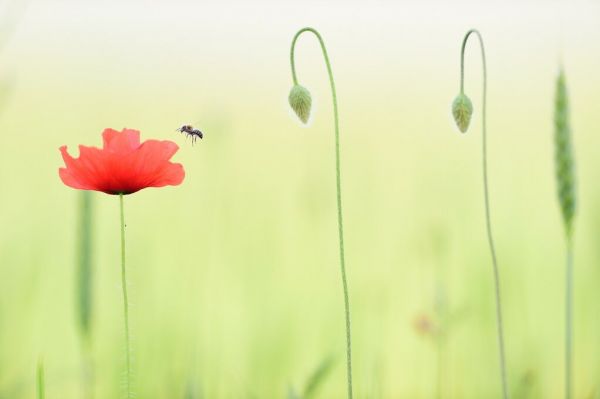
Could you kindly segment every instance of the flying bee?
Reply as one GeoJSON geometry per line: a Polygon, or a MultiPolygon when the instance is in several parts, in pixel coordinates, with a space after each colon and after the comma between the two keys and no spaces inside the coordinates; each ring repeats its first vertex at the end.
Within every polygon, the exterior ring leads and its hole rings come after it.
{"type": "Polygon", "coordinates": [[[203,139],[203,134],[199,129],[195,129],[193,126],[189,125],[183,125],[179,128],[175,130],[185,134],[187,139],[187,137],[191,137],[192,139],[192,145],[199,137],[199,139],[203,139]]]}

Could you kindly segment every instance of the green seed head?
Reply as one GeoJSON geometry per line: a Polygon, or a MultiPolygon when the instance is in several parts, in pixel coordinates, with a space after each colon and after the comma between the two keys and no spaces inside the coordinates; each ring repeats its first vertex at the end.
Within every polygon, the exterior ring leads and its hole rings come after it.
{"type": "Polygon", "coordinates": [[[571,134],[569,119],[569,112],[567,92],[564,73],[562,69],[557,80],[556,88],[554,121],[555,125],[555,133],[554,137],[555,145],[555,162],[559,201],[567,233],[570,237],[576,207],[575,179],[574,168],[574,159],[572,151],[571,134]]]}
{"type": "Polygon", "coordinates": [[[464,94],[460,93],[453,102],[452,107],[452,113],[455,121],[459,129],[464,134],[468,129],[471,118],[473,112],[473,108],[471,100],[464,94]]]}
{"type": "Polygon", "coordinates": [[[300,85],[296,84],[291,90],[289,96],[289,103],[291,107],[302,122],[306,124],[310,116],[312,101],[310,93],[307,89],[300,85]]]}

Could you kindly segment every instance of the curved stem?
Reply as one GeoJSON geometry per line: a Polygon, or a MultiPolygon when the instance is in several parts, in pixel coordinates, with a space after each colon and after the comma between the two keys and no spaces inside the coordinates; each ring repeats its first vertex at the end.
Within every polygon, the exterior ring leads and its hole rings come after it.
{"type": "Polygon", "coordinates": [[[484,195],[487,234],[492,260],[495,288],[496,310],[498,341],[501,373],[501,379],[504,399],[509,397],[507,384],[503,326],[500,284],[500,280],[495,248],[492,232],[489,198],[487,159],[487,123],[486,118],[487,102],[487,72],[485,50],[483,40],[479,31],[472,29],[467,32],[462,42],[461,55],[461,73],[460,90],[462,95],[464,92],[464,55],[467,42],[471,34],[475,34],[479,41],[482,59],[483,73],[482,119],[482,152],[484,195]]]}
{"type": "Polygon", "coordinates": [[[336,196],[337,200],[337,212],[339,245],[339,252],[345,311],[346,337],[347,371],[347,387],[348,398],[352,399],[352,369],[351,336],[350,307],[345,264],[343,226],[341,188],[339,126],[338,108],[336,90],[331,66],[327,51],[323,40],[320,34],[313,28],[307,27],[298,31],[294,37],[291,46],[290,56],[293,84],[298,84],[295,65],[294,51],[297,40],[302,33],[306,32],[310,32],[314,34],[318,40],[321,47],[327,70],[332,94],[334,119],[335,141],[336,196]]]}
{"type": "Polygon", "coordinates": [[[123,193],[119,194],[120,208],[121,245],[121,278],[123,298],[124,312],[125,338],[126,350],[126,398],[129,399],[132,397],[131,388],[131,372],[130,349],[129,313],[126,275],[125,258],[125,223],[124,216],[123,193]]]}
{"type": "Polygon", "coordinates": [[[566,289],[565,294],[566,314],[565,349],[565,398],[570,399],[572,396],[572,351],[573,333],[572,329],[573,311],[573,245],[570,233],[568,236],[566,262],[566,289]]]}

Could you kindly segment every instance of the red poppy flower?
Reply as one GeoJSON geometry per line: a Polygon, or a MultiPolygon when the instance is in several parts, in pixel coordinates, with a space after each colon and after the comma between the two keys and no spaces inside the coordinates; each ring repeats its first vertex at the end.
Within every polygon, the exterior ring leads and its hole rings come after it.
{"type": "Polygon", "coordinates": [[[74,158],[68,154],[66,145],[59,148],[67,168],[59,168],[59,175],[65,185],[77,189],[101,191],[108,194],[130,194],[148,187],[161,187],[169,185],[178,185],[183,181],[185,173],[181,164],[173,163],[169,161],[179,147],[171,141],[148,140],[140,144],[140,131],[124,128],[122,132],[111,129],[105,129],[103,133],[103,149],[79,145],[80,154],[79,158],[74,158]]]}

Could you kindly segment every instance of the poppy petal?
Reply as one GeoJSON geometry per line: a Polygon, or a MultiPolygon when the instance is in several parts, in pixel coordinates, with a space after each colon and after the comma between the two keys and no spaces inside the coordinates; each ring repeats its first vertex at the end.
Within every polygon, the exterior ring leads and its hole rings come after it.
{"type": "Polygon", "coordinates": [[[182,165],[178,163],[169,163],[166,167],[162,168],[159,173],[155,175],[154,179],[151,183],[151,187],[161,187],[169,185],[175,186],[181,184],[184,179],[185,175],[184,169],[182,165]]]}
{"type": "Polygon", "coordinates": [[[140,132],[133,129],[125,129],[121,132],[109,128],[104,130],[103,135],[103,139],[104,149],[114,152],[120,152],[127,153],[138,148],[140,145],[140,132]]]}
{"type": "Polygon", "coordinates": [[[68,186],[79,189],[86,189],[100,191],[110,194],[129,194],[148,187],[160,187],[168,185],[180,185],[186,175],[182,165],[170,162],[170,158],[178,151],[179,147],[171,141],[148,140],[140,144],[140,132],[132,129],[125,129],[120,132],[113,129],[105,129],[102,134],[103,138],[103,148],[79,146],[80,153],[78,158],[73,158],[67,151],[67,147],[63,145],[60,149],[66,168],[59,168],[60,179],[68,186]]]}

